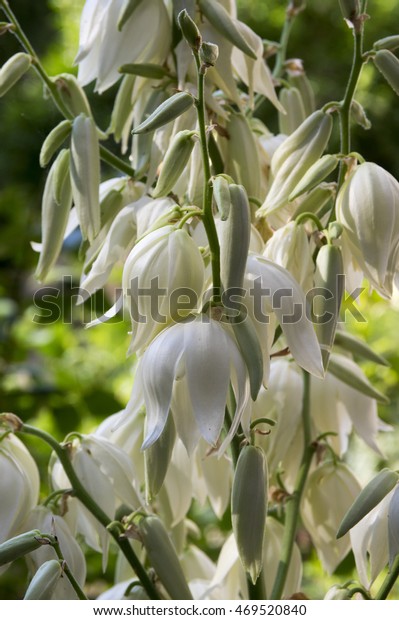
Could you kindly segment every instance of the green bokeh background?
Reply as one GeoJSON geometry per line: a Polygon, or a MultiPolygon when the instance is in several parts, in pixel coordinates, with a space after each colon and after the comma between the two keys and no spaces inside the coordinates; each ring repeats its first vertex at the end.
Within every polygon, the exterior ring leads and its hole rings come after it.
{"type": "MultiPolygon", "coordinates": [[[[79,283],[79,265],[76,247],[66,247],[48,285],[60,289],[63,275],[70,274],[72,285],[64,283],[64,296],[56,299],[63,319],[48,323],[32,302],[50,293],[36,282],[33,275],[37,257],[29,243],[40,239],[40,205],[46,174],[39,166],[38,160],[41,144],[48,133],[61,119],[51,102],[43,97],[43,87],[33,71],[29,73],[0,103],[0,410],[14,412],[24,420],[43,427],[61,440],[67,432],[74,430],[89,431],[105,417],[123,408],[131,390],[132,359],[126,359],[128,324],[119,321],[85,331],[83,325],[90,313],[90,308],[74,307],[71,288],[79,283]]],[[[352,35],[341,16],[337,0],[309,0],[306,10],[299,16],[292,33],[287,57],[301,58],[316,93],[318,105],[342,98],[350,69],[352,53],[352,35]]],[[[78,23],[83,0],[12,0],[11,5],[51,76],[71,69],[78,39],[78,23]]],[[[355,126],[353,133],[353,148],[369,160],[379,163],[399,178],[399,100],[370,62],[363,71],[356,98],[366,109],[373,128],[367,131],[355,126]]],[[[365,291],[358,302],[367,322],[349,324],[349,328],[363,337],[390,361],[390,369],[363,364],[365,372],[391,399],[390,405],[381,408],[380,413],[385,421],[398,426],[399,341],[398,332],[398,299],[390,305],[365,291]]],[[[281,0],[238,0],[239,16],[264,38],[278,40],[285,13],[286,2],[281,0]]],[[[352,575],[353,558],[349,557],[333,577],[324,574],[305,535],[301,545],[307,561],[303,589],[310,597],[321,598],[329,585],[344,581],[352,575]]],[[[378,38],[399,33],[399,12],[396,0],[370,0],[368,10],[371,17],[366,26],[366,50],[378,38]]],[[[22,598],[26,582],[24,562],[17,562],[0,580],[0,598],[22,598]]],[[[360,442],[354,441],[353,466],[365,482],[383,462],[370,454],[360,442]]],[[[100,98],[89,89],[95,116],[101,127],[107,127],[114,88],[100,98]]],[[[203,546],[211,546],[219,538],[211,511],[203,512],[198,517],[203,528],[203,546]]],[[[93,556],[88,565],[93,596],[111,577],[111,570],[99,580],[98,559],[93,556]]],[[[49,451],[36,441],[29,441],[29,447],[43,470],[43,494],[46,490],[46,473],[49,451]]],[[[399,468],[396,432],[384,437],[381,443],[390,464],[399,468]]],[[[21,48],[10,34],[0,37],[0,64],[21,48]]],[[[277,130],[276,115],[267,104],[260,111],[271,130],[277,130]]],[[[103,302],[101,295],[96,295],[91,310],[99,313],[103,302]]],[[[112,285],[107,292],[109,300],[113,294],[112,285]]]]}

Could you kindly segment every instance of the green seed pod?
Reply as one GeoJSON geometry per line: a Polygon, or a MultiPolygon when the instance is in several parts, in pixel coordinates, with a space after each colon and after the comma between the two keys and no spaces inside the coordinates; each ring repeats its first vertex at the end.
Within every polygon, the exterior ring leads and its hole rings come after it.
{"type": "Polygon", "coordinates": [[[222,221],[227,221],[230,211],[230,198],[229,185],[233,182],[231,178],[226,175],[221,174],[214,177],[212,182],[213,188],[213,197],[215,201],[217,207],[222,221]]]}
{"type": "Polygon", "coordinates": [[[306,114],[305,112],[301,94],[297,88],[284,88],[280,90],[279,99],[286,113],[284,115],[280,109],[279,112],[279,125],[280,133],[291,135],[301,124],[306,118],[306,114]]]}
{"type": "Polygon", "coordinates": [[[91,117],[81,114],[73,121],[71,147],[71,176],[73,197],[83,237],[91,243],[99,232],[101,227],[99,198],[100,168],[99,147],[95,123],[91,117]]]}
{"type": "Polygon", "coordinates": [[[364,342],[351,334],[338,330],[335,336],[335,344],[341,347],[352,354],[356,355],[377,364],[388,366],[390,365],[387,360],[378,354],[364,342]]]}
{"type": "Polygon", "coordinates": [[[388,493],[392,490],[399,480],[398,474],[386,468],[385,468],[363,488],[363,489],[344,517],[337,532],[337,539],[343,536],[381,502],[388,493]]]}
{"type": "Polygon", "coordinates": [[[173,95],[164,102],[143,122],[133,130],[133,134],[147,133],[156,129],[174,120],[194,105],[194,98],[188,92],[180,92],[173,95]]]}
{"type": "Polygon", "coordinates": [[[229,135],[229,139],[221,143],[225,148],[225,172],[233,177],[236,182],[244,186],[248,196],[260,198],[261,176],[261,168],[259,160],[257,145],[252,131],[246,118],[243,114],[232,112],[226,127],[229,135]]]}
{"type": "Polygon", "coordinates": [[[161,520],[155,516],[148,516],[140,520],[138,527],[138,532],[148,555],[151,564],[172,600],[192,600],[192,596],[183,573],[179,560],[170,538],[161,520]]]}
{"type": "Polygon", "coordinates": [[[113,133],[116,142],[120,142],[126,126],[133,113],[132,97],[135,79],[135,76],[130,75],[126,75],[122,80],[115,99],[111,117],[109,131],[113,133]]]}
{"type": "Polygon", "coordinates": [[[71,134],[72,124],[69,120],[64,120],[59,123],[48,135],[43,143],[40,153],[40,166],[45,168],[55,153],[60,147],[68,136],[71,134]]]}
{"type": "Polygon", "coordinates": [[[202,42],[202,37],[200,32],[198,28],[193,19],[192,20],[185,8],[178,15],[177,20],[178,24],[183,35],[188,44],[193,50],[197,51],[200,49],[202,42]]]}
{"type": "Polygon", "coordinates": [[[152,197],[157,198],[165,196],[170,192],[181,175],[188,162],[195,143],[195,137],[198,133],[194,131],[184,130],[176,134],[166,152],[159,176],[152,197]]]}
{"type": "Polygon", "coordinates": [[[152,79],[161,79],[169,74],[164,68],[158,65],[149,63],[135,64],[131,63],[122,65],[119,69],[119,73],[129,74],[138,76],[145,77],[152,79]]]}
{"type": "Polygon", "coordinates": [[[331,245],[324,245],[320,250],[317,256],[314,282],[316,295],[313,301],[313,311],[315,318],[315,329],[321,350],[324,368],[326,369],[328,365],[331,350],[334,340],[344,288],[343,283],[343,276],[344,272],[342,255],[339,247],[331,245]]]}
{"type": "Polygon", "coordinates": [[[24,597],[24,600],[49,600],[54,592],[54,591],[63,572],[61,564],[58,560],[49,560],[40,566],[29,585],[28,589],[24,597]]]}
{"type": "Polygon", "coordinates": [[[74,75],[67,73],[63,73],[51,79],[56,85],[59,93],[64,104],[72,116],[75,117],[81,114],[91,116],[91,111],[89,102],[83,89],[78,82],[76,77],[74,75]]]}
{"type": "Polygon", "coordinates": [[[237,464],[232,489],[231,504],[232,526],[241,561],[245,570],[249,573],[251,580],[255,584],[263,566],[263,553],[267,511],[267,464],[263,449],[249,445],[241,450],[237,464]]]}
{"type": "Polygon", "coordinates": [[[302,178],[289,195],[289,201],[295,200],[296,198],[318,186],[325,178],[335,170],[339,162],[339,158],[335,155],[327,154],[319,159],[310,167],[302,178]]]}
{"type": "Polygon", "coordinates": [[[121,31],[126,23],[129,19],[137,7],[141,4],[142,0],[125,0],[125,2],[121,9],[119,14],[117,26],[119,31],[121,31]]]}
{"type": "Polygon", "coordinates": [[[290,76],[289,80],[293,87],[297,88],[301,94],[301,98],[303,105],[306,117],[311,115],[315,110],[315,97],[314,92],[306,73],[302,72],[302,73],[295,75],[290,76]]]}
{"type": "Polygon", "coordinates": [[[242,288],[249,248],[251,228],[250,227],[250,209],[248,199],[244,187],[237,185],[230,185],[229,189],[230,197],[230,212],[227,220],[221,223],[219,228],[220,236],[221,279],[224,290],[228,293],[231,289],[242,288]]]}
{"type": "Polygon", "coordinates": [[[341,11],[344,18],[352,22],[359,16],[360,12],[360,7],[359,0],[339,0],[341,11]]]}
{"type": "Polygon", "coordinates": [[[391,51],[384,49],[377,52],[374,58],[374,63],[396,94],[399,95],[399,60],[391,51]]]}
{"type": "Polygon", "coordinates": [[[387,404],[390,402],[388,398],[373,386],[355,363],[348,358],[341,355],[331,354],[329,366],[329,371],[338,379],[361,393],[374,399],[383,404],[387,404]]]}
{"type": "Polygon", "coordinates": [[[373,44],[373,48],[376,50],[389,49],[387,50],[393,51],[399,48],[399,35],[392,35],[394,36],[390,36],[380,39],[373,44]]]}
{"type": "Polygon", "coordinates": [[[321,156],[327,144],[331,134],[333,121],[330,115],[318,110],[306,119],[277,149],[272,158],[271,165],[271,170],[273,177],[273,181],[265,201],[261,208],[262,214],[267,215],[286,205],[290,194],[306,172],[321,156]]]}
{"type": "Polygon", "coordinates": [[[7,540],[0,545],[0,566],[5,565],[37,549],[43,545],[38,539],[42,536],[39,530],[33,530],[7,540]]]}
{"type": "Polygon", "coordinates": [[[145,474],[146,486],[146,493],[147,501],[151,502],[153,498],[157,495],[163,484],[169,465],[176,437],[176,431],[172,415],[169,415],[164,429],[158,440],[154,442],[151,446],[144,451],[145,474]]]}
{"type": "Polygon", "coordinates": [[[215,66],[219,55],[219,49],[217,45],[212,43],[207,42],[203,42],[200,51],[200,57],[201,61],[207,68],[215,66]]]}
{"type": "Polygon", "coordinates": [[[6,94],[30,68],[32,61],[32,56],[21,52],[14,55],[4,64],[0,70],[0,97],[6,94]]]}
{"type": "Polygon", "coordinates": [[[69,150],[61,151],[51,168],[45,186],[42,201],[42,245],[38,265],[34,276],[40,281],[44,281],[50,270],[58,258],[62,245],[72,203],[72,192],[69,171],[69,161],[70,157],[69,150]]]}
{"type": "Polygon", "coordinates": [[[263,381],[263,356],[257,333],[251,319],[248,316],[244,319],[232,322],[234,333],[236,339],[248,371],[250,386],[251,397],[254,402],[257,397],[263,381]]]}
{"type": "Polygon", "coordinates": [[[254,51],[248,44],[224,7],[220,3],[213,0],[199,0],[199,7],[201,11],[213,26],[218,31],[228,40],[234,45],[247,55],[255,60],[258,59],[254,51]]]}

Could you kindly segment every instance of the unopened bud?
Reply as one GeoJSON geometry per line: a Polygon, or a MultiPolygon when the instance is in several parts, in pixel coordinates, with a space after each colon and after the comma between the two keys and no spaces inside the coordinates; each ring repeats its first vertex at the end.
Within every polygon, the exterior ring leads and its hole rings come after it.
{"type": "Polygon", "coordinates": [[[21,52],[14,55],[4,64],[0,70],[0,97],[6,94],[20,79],[30,68],[32,61],[32,56],[21,52]]]}
{"type": "Polygon", "coordinates": [[[378,40],[373,44],[373,48],[376,50],[381,50],[386,49],[392,51],[396,50],[399,46],[399,35],[392,35],[394,36],[389,36],[378,40]]]}
{"type": "Polygon", "coordinates": [[[170,192],[181,175],[188,162],[195,143],[195,138],[196,132],[187,130],[184,130],[177,133],[166,152],[159,177],[155,188],[153,192],[153,197],[157,198],[165,196],[170,192]]]}
{"type": "Polygon", "coordinates": [[[237,321],[233,321],[233,328],[235,337],[245,363],[247,368],[250,386],[251,397],[254,402],[257,397],[263,381],[263,355],[262,350],[256,330],[250,317],[246,316],[245,318],[239,317],[237,321]]]}
{"type": "Polygon", "coordinates": [[[186,9],[183,9],[178,15],[177,19],[178,23],[184,37],[188,44],[193,50],[197,51],[201,48],[202,38],[200,31],[194,21],[189,15],[186,9]]]}
{"type": "Polygon", "coordinates": [[[161,79],[169,74],[164,68],[158,65],[149,63],[140,63],[138,64],[130,63],[122,65],[119,69],[119,73],[129,74],[144,77],[151,79],[161,79]]]}
{"type": "Polygon", "coordinates": [[[49,600],[54,592],[63,571],[61,563],[56,560],[50,560],[41,565],[31,581],[24,597],[24,600],[49,600]]]}
{"type": "Polygon", "coordinates": [[[174,120],[194,105],[194,98],[188,92],[180,92],[173,95],[160,105],[158,107],[146,120],[133,130],[133,134],[147,133],[156,129],[174,120]]]}
{"type": "Polygon", "coordinates": [[[258,59],[253,49],[251,48],[222,4],[213,0],[199,0],[199,7],[201,11],[216,30],[220,32],[225,38],[247,55],[255,60],[258,59]]]}
{"type": "Polygon", "coordinates": [[[301,95],[297,88],[284,88],[280,90],[279,99],[285,111],[285,114],[279,109],[279,125],[280,133],[287,135],[291,135],[301,124],[305,120],[306,116],[301,95]]]}
{"type": "Polygon", "coordinates": [[[64,104],[72,116],[75,117],[82,113],[88,116],[91,115],[90,105],[86,95],[83,89],[78,82],[76,77],[73,75],[68,73],[64,73],[53,78],[59,93],[64,104]]]}
{"type": "Polygon", "coordinates": [[[336,354],[332,354],[330,359],[329,370],[336,378],[363,394],[383,404],[388,404],[389,400],[386,396],[374,387],[370,382],[356,363],[346,356],[336,354]]]}
{"type": "Polygon", "coordinates": [[[382,74],[393,90],[399,95],[399,59],[390,51],[386,49],[378,50],[374,58],[374,62],[376,66],[382,74]]]}
{"type": "Polygon", "coordinates": [[[364,129],[367,130],[371,128],[371,123],[362,105],[356,100],[352,100],[350,111],[351,119],[360,126],[364,129]]]}
{"type": "Polygon", "coordinates": [[[217,45],[209,42],[203,42],[200,51],[200,58],[203,64],[207,67],[212,67],[216,64],[218,57],[219,53],[219,49],[217,45]]]}
{"type": "Polygon", "coordinates": [[[220,233],[221,273],[222,282],[224,290],[228,292],[233,289],[242,287],[245,272],[250,240],[250,211],[248,199],[245,190],[243,186],[235,185],[229,185],[230,201],[230,211],[228,219],[220,223],[219,229],[220,233]]]}
{"type": "Polygon", "coordinates": [[[222,174],[214,177],[212,182],[213,188],[213,196],[222,221],[226,221],[229,215],[230,211],[230,199],[229,184],[233,182],[231,178],[226,175],[222,174]]]}
{"type": "Polygon", "coordinates": [[[40,530],[33,530],[12,538],[11,538],[0,545],[0,566],[5,565],[39,548],[43,544],[39,539],[41,535],[40,530]]]}
{"type": "Polygon", "coordinates": [[[358,16],[359,18],[360,11],[360,7],[359,0],[339,0],[339,3],[343,17],[347,20],[353,23],[358,16]]]}
{"type": "Polygon", "coordinates": [[[150,502],[158,493],[162,486],[168,469],[171,458],[176,436],[175,426],[173,420],[173,416],[169,415],[164,429],[160,437],[149,447],[144,451],[146,490],[147,500],[150,502]]]}
{"type": "Polygon", "coordinates": [[[46,167],[53,155],[60,147],[68,136],[70,135],[72,127],[72,123],[68,120],[64,120],[59,123],[48,135],[43,143],[40,153],[40,163],[41,167],[46,167]]]}

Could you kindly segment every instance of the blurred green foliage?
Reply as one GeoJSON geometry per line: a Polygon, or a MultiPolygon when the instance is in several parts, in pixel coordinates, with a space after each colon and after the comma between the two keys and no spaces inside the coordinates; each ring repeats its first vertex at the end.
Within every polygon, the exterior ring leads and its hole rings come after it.
{"type": "MultiPolygon", "coordinates": [[[[39,166],[38,159],[41,143],[61,117],[50,101],[43,97],[43,87],[34,72],[30,72],[0,103],[0,375],[1,410],[14,412],[31,423],[39,425],[61,439],[71,430],[89,431],[108,415],[123,408],[131,388],[132,361],[125,358],[128,342],[127,323],[116,322],[90,330],[82,329],[88,310],[74,307],[71,286],[66,286],[65,295],[56,302],[64,318],[51,323],[43,317],[33,303],[34,296],[44,305],[45,290],[33,278],[36,258],[29,241],[40,239],[40,202],[46,174],[39,166]]],[[[315,90],[318,105],[342,98],[351,64],[352,35],[341,16],[337,0],[309,0],[305,11],[299,15],[294,26],[288,50],[288,57],[303,59],[305,68],[315,90]]],[[[12,7],[51,75],[71,69],[78,38],[78,19],[84,0],[43,0],[36,2],[13,0],[12,7]]],[[[355,126],[353,134],[353,148],[369,159],[382,165],[399,177],[399,100],[370,63],[364,70],[356,99],[365,106],[373,126],[369,132],[355,126]]],[[[348,328],[363,337],[391,363],[390,369],[367,364],[362,365],[377,387],[388,394],[392,403],[380,410],[385,422],[398,426],[399,340],[397,333],[399,303],[391,307],[374,295],[369,298],[366,293],[361,296],[360,307],[367,319],[365,323],[350,323],[348,328]]],[[[239,16],[264,38],[278,41],[285,14],[285,0],[238,0],[239,16]]],[[[353,576],[353,558],[349,557],[334,577],[325,577],[306,537],[300,542],[304,554],[311,559],[305,566],[304,591],[314,598],[320,598],[329,586],[353,576]]],[[[396,0],[373,0],[369,5],[370,18],[366,28],[366,48],[379,38],[399,32],[399,14],[396,0]]],[[[71,245],[64,250],[59,268],[54,272],[49,286],[61,288],[63,275],[70,273],[72,286],[77,286],[79,279],[78,248],[71,245]]],[[[5,599],[17,581],[20,594],[24,589],[25,573],[23,563],[16,563],[11,572],[4,576],[0,595],[5,599]]],[[[364,447],[357,442],[353,466],[366,478],[379,463],[377,457],[364,457],[364,447]]],[[[115,91],[111,90],[101,99],[95,95],[92,99],[95,116],[104,127],[108,124],[107,109],[115,91]]],[[[396,433],[385,435],[381,442],[385,455],[391,464],[399,468],[396,433]]],[[[34,440],[28,443],[43,472],[44,492],[49,451],[34,440]]],[[[0,39],[0,64],[19,49],[19,45],[10,34],[0,39]]],[[[208,513],[196,514],[196,521],[208,523],[211,534],[203,545],[218,547],[221,539],[208,513]]],[[[277,130],[276,115],[267,104],[259,111],[270,129],[277,130]]],[[[96,295],[93,311],[101,311],[102,298],[96,295]]],[[[90,564],[91,575],[96,575],[96,558],[90,564]]],[[[113,295],[112,286],[108,292],[108,304],[113,295]]]]}

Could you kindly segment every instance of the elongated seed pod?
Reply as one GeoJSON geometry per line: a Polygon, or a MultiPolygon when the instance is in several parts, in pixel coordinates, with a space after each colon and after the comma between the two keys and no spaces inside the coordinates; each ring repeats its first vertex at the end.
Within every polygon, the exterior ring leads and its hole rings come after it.
{"type": "Polygon", "coordinates": [[[381,502],[384,497],[392,490],[399,480],[398,474],[391,470],[385,468],[365,486],[342,520],[336,536],[339,538],[343,536],[381,502]]]}
{"type": "Polygon", "coordinates": [[[234,45],[247,55],[255,60],[258,59],[254,51],[249,45],[224,7],[219,3],[212,0],[199,0],[199,7],[201,11],[213,26],[217,30],[234,45]]]}
{"type": "Polygon", "coordinates": [[[236,541],[241,561],[245,569],[249,574],[252,581],[255,584],[263,566],[263,552],[267,510],[267,465],[265,455],[261,448],[249,445],[241,450],[234,477],[231,500],[231,509],[233,533],[236,541]]]}
{"type": "Polygon", "coordinates": [[[133,134],[147,133],[156,129],[172,121],[189,109],[194,103],[193,96],[186,92],[180,92],[173,95],[164,102],[143,122],[133,130],[133,134]]]}
{"type": "Polygon", "coordinates": [[[279,112],[279,125],[280,133],[291,135],[301,124],[306,119],[306,115],[302,98],[300,91],[296,88],[284,88],[280,90],[279,99],[286,113],[284,115],[280,109],[279,112]]]}
{"type": "Polygon", "coordinates": [[[390,402],[386,396],[374,387],[353,361],[341,355],[331,354],[329,365],[329,370],[333,375],[344,383],[367,396],[376,400],[381,403],[386,404],[390,402]]]}
{"type": "Polygon", "coordinates": [[[250,208],[246,192],[243,186],[233,184],[229,186],[230,200],[230,211],[228,219],[220,224],[219,228],[220,234],[221,268],[221,274],[222,284],[225,292],[234,294],[233,288],[242,288],[248,254],[250,239],[250,208]]]}
{"type": "Polygon", "coordinates": [[[0,545],[0,566],[5,565],[39,548],[42,544],[38,539],[41,535],[40,530],[32,530],[7,540],[0,545]]]}
{"type": "Polygon", "coordinates": [[[32,57],[25,53],[20,52],[12,56],[0,69],[0,97],[6,94],[30,68],[32,61],[32,57]]]}
{"type": "Polygon", "coordinates": [[[376,66],[382,74],[393,90],[399,95],[399,59],[390,51],[385,49],[377,51],[377,52],[374,58],[374,62],[376,66]]]}
{"type": "Polygon", "coordinates": [[[188,162],[195,143],[195,137],[198,133],[194,131],[184,130],[176,134],[166,152],[165,156],[157,182],[153,192],[153,197],[157,198],[165,196],[170,192],[181,175],[188,162]]]}
{"type": "Polygon", "coordinates": [[[383,357],[377,353],[363,341],[349,333],[343,331],[337,330],[335,337],[335,344],[349,352],[377,364],[385,366],[389,366],[389,362],[383,357]]]}
{"type": "Polygon", "coordinates": [[[290,194],[288,199],[291,201],[303,194],[310,191],[326,179],[328,175],[332,173],[336,168],[339,162],[339,158],[336,155],[328,154],[322,157],[313,164],[308,170],[290,194]]]}
{"type": "Polygon", "coordinates": [[[90,105],[85,92],[78,82],[76,77],[74,75],[67,73],[63,73],[53,78],[59,93],[64,104],[72,116],[76,117],[81,114],[91,116],[91,112],[90,105]]]}
{"type": "Polygon", "coordinates": [[[138,527],[138,531],[147,553],[151,564],[170,597],[175,600],[192,600],[192,596],[183,573],[178,557],[167,532],[161,520],[155,516],[148,516],[140,520],[138,527]]]}
{"type": "Polygon", "coordinates": [[[344,272],[342,255],[339,247],[331,245],[325,245],[319,251],[316,261],[316,268],[314,281],[315,287],[315,296],[313,302],[313,310],[315,317],[315,328],[321,350],[324,368],[327,368],[331,350],[334,340],[344,288],[343,283],[343,276],[344,272]]]}
{"type": "Polygon", "coordinates": [[[151,501],[158,493],[162,486],[168,469],[171,458],[176,436],[176,431],[172,415],[169,415],[164,429],[160,437],[148,448],[144,452],[146,491],[147,501],[151,501]]]}
{"type": "Polygon", "coordinates": [[[61,250],[71,208],[72,204],[72,192],[69,171],[69,150],[62,150],[52,166],[46,181],[42,201],[42,245],[38,265],[34,276],[40,281],[44,281],[50,270],[56,261],[61,250]],[[57,173],[57,201],[55,195],[55,179],[57,173]]]}
{"type": "Polygon", "coordinates": [[[45,168],[55,153],[71,133],[72,127],[72,123],[68,120],[64,120],[59,123],[48,135],[44,141],[40,153],[40,166],[45,168]]]}
{"type": "Polygon", "coordinates": [[[73,197],[83,237],[91,243],[99,232],[101,223],[100,218],[99,192],[100,176],[100,168],[99,147],[96,129],[93,119],[81,114],[73,121],[71,148],[71,176],[73,197]]]}
{"type": "Polygon", "coordinates": [[[24,600],[49,600],[54,592],[56,586],[62,574],[62,567],[59,561],[55,560],[50,560],[41,565],[31,581],[24,597],[24,600]]]}
{"type": "Polygon", "coordinates": [[[234,334],[238,344],[247,368],[249,377],[251,397],[254,402],[257,398],[263,379],[263,356],[262,351],[256,331],[251,319],[247,316],[245,319],[233,322],[233,326],[234,334]]]}

